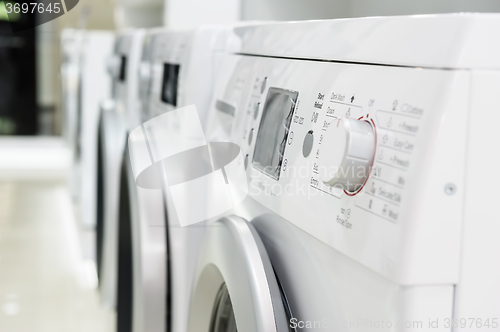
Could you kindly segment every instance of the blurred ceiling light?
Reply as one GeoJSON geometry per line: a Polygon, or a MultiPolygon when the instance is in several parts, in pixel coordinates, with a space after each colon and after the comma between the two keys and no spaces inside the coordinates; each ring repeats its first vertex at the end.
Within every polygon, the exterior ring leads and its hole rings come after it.
{"type": "Polygon", "coordinates": [[[18,303],[14,302],[8,302],[3,305],[3,308],[2,308],[5,315],[10,316],[16,315],[19,313],[20,309],[20,307],[18,303]]]}

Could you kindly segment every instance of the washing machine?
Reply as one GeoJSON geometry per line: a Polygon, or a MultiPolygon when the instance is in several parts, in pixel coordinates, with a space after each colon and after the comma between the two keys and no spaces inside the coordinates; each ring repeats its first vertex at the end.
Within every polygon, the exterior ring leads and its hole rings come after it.
{"type": "MultiPolygon", "coordinates": [[[[60,40],[61,46],[61,66],[60,70],[61,90],[62,126],[62,135],[68,147],[71,151],[72,155],[76,152],[77,140],[76,134],[77,130],[78,97],[79,93],[80,61],[81,47],[84,31],[75,29],[63,29],[60,40]]],[[[71,176],[69,185],[72,198],[76,199],[78,195],[78,182],[75,176],[71,176]]]]}
{"type": "Polygon", "coordinates": [[[123,139],[123,149],[118,172],[119,186],[117,220],[117,255],[111,258],[116,259],[116,277],[115,294],[111,301],[116,301],[117,325],[117,331],[165,331],[166,321],[165,315],[167,262],[166,253],[165,210],[162,190],[156,189],[145,189],[137,186],[132,175],[129,151],[128,137],[135,128],[141,128],[142,122],[149,118],[148,106],[151,82],[151,58],[155,43],[156,36],[162,32],[163,28],[147,29],[143,39],[139,62],[135,65],[136,89],[132,92],[135,97],[135,109],[127,110],[129,114],[123,139]]]}
{"type": "Polygon", "coordinates": [[[99,126],[97,168],[97,214],[96,237],[96,262],[102,301],[108,307],[115,308],[116,304],[118,229],[118,219],[119,185],[120,173],[127,135],[127,127],[139,124],[140,111],[138,97],[139,82],[138,78],[145,33],[144,29],[127,29],[117,34],[113,56],[109,60],[109,70],[112,76],[112,99],[102,103],[99,126]]]}
{"type": "MultiPolygon", "coordinates": [[[[129,140],[129,147],[131,163],[129,170],[129,187],[138,203],[136,208],[137,222],[133,222],[133,227],[138,227],[137,232],[133,232],[133,250],[138,250],[133,255],[133,278],[134,290],[133,325],[134,331],[154,329],[147,326],[156,321],[164,323],[161,328],[171,331],[186,331],[192,278],[200,244],[205,232],[205,226],[201,224],[183,227],[178,217],[178,207],[174,202],[168,189],[164,190],[163,184],[167,171],[160,162],[172,149],[181,152],[185,139],[193,144],[204,144],[203,130],[210,101],[212,89],[229,40],[230,29],[223,27],[203,27],[189,30],[170,30],[154,34],[150,93],[148,103],[148,113],[144,115],[144,124],[130,133],[129,140]],[[150,181],[139,175],[146,169],[154,169],[153,161],[161,166],[150,181]],[[150,206],[153,202],[158,205],[156,210],[150,206]],[[162,211],[159,201],[165,203],[162,211]]],[[[201,201],[194,210],[200,211],[205,209],[201,201]]],[[[160,324],[156,325],[159,332],[160,324]]]]}
{"type": "MultiPolygon", "coordinates": [[[[219,163],[226,173],[237,164],[246,174],[247,197],[239,205],[210,220],[197,263],[193,287],[188,331],[459,331],[499,330],[500,296],[500,270],[496,262],[500,244],[495,238],[500,228],[495,192],[499,181],[490,173],[500,161],[500,153],[490,148],[499,118],[495,99],[500,85],[500,44],[487,36],[500,26],[499,14],[451,14],[281,23],[234,29],[241,46],[227,57],[217,83],[205,133],[209,142],[228,142],[240,147],[232,163],[219,163]]],[[[230,192],[239,183],[230,178],[219,192],[230,192]]]]}
{"type": "Polygon", "coordinates": [[[81,47],[78,98],[76,133],[76,145],[73,159],[72,176],[78,187],[78,195],[77,199],[79,211],[79,220],[82,226],[91,229],[96,226],[97,161],[99,114],[101,101],[109,99],[111,95],[111,80],[107,70],[107,62],[113,52],[114,36],[113,32],[94,30],[85,30],[83,34],[81,47]]]}

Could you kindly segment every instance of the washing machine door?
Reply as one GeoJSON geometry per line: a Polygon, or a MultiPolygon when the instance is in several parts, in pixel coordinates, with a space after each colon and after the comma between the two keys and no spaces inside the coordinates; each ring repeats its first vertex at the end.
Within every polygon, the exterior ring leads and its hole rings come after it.
{"type": "Polygon", "coordinates": [[[189,332],[273,332],[289,331],[289,320],[285,297],[281,290],[265,248],[258,234],[252,225],[241,217],[232,216],[221,219],[209,227],[201,249],[195,279],[189,322],[189,332]]]}

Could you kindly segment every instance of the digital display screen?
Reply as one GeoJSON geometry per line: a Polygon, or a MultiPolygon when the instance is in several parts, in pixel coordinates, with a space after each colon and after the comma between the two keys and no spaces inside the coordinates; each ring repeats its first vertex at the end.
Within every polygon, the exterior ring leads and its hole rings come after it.
{"type": "Polygon", "coordinates": [[[290,126],[299,92],[270,87],[264,106],[256,143],[252,164],[259,170],[277,180],[279,180],[282,163],[290,126]]]}
{"type": "Polygon", "coordinates": [[[179,77],[180,65],[165,63],[164,66],[163,76],[163,80],[161,92],[161,100],[166,103],[177,107],[177,101],[178,81],[179,77]]]}
{"type": "Polygon", "coordinates": [[[124,82],[126,79],[126,67],[127,59],[125,56],[121,56],[120,64],[120,68],[119,75],[118,77],[119,81],[124,82]]]}

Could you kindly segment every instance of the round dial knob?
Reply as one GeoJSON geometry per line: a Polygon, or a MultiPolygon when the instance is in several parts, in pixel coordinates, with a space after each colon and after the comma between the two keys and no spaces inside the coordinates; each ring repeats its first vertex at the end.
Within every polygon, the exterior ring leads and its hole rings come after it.
{"type": "Polygon", "coordinates": [[[321,143],[321,150],[319,159],[321,180],[327,185],[340,188],[350,192],[355,192],[361,188],[369,174],[373,161],[375,150],[375,136],[373,126],[367,121],[348,118],[342,118],[332,122],[324,136],[321,143]]]}

